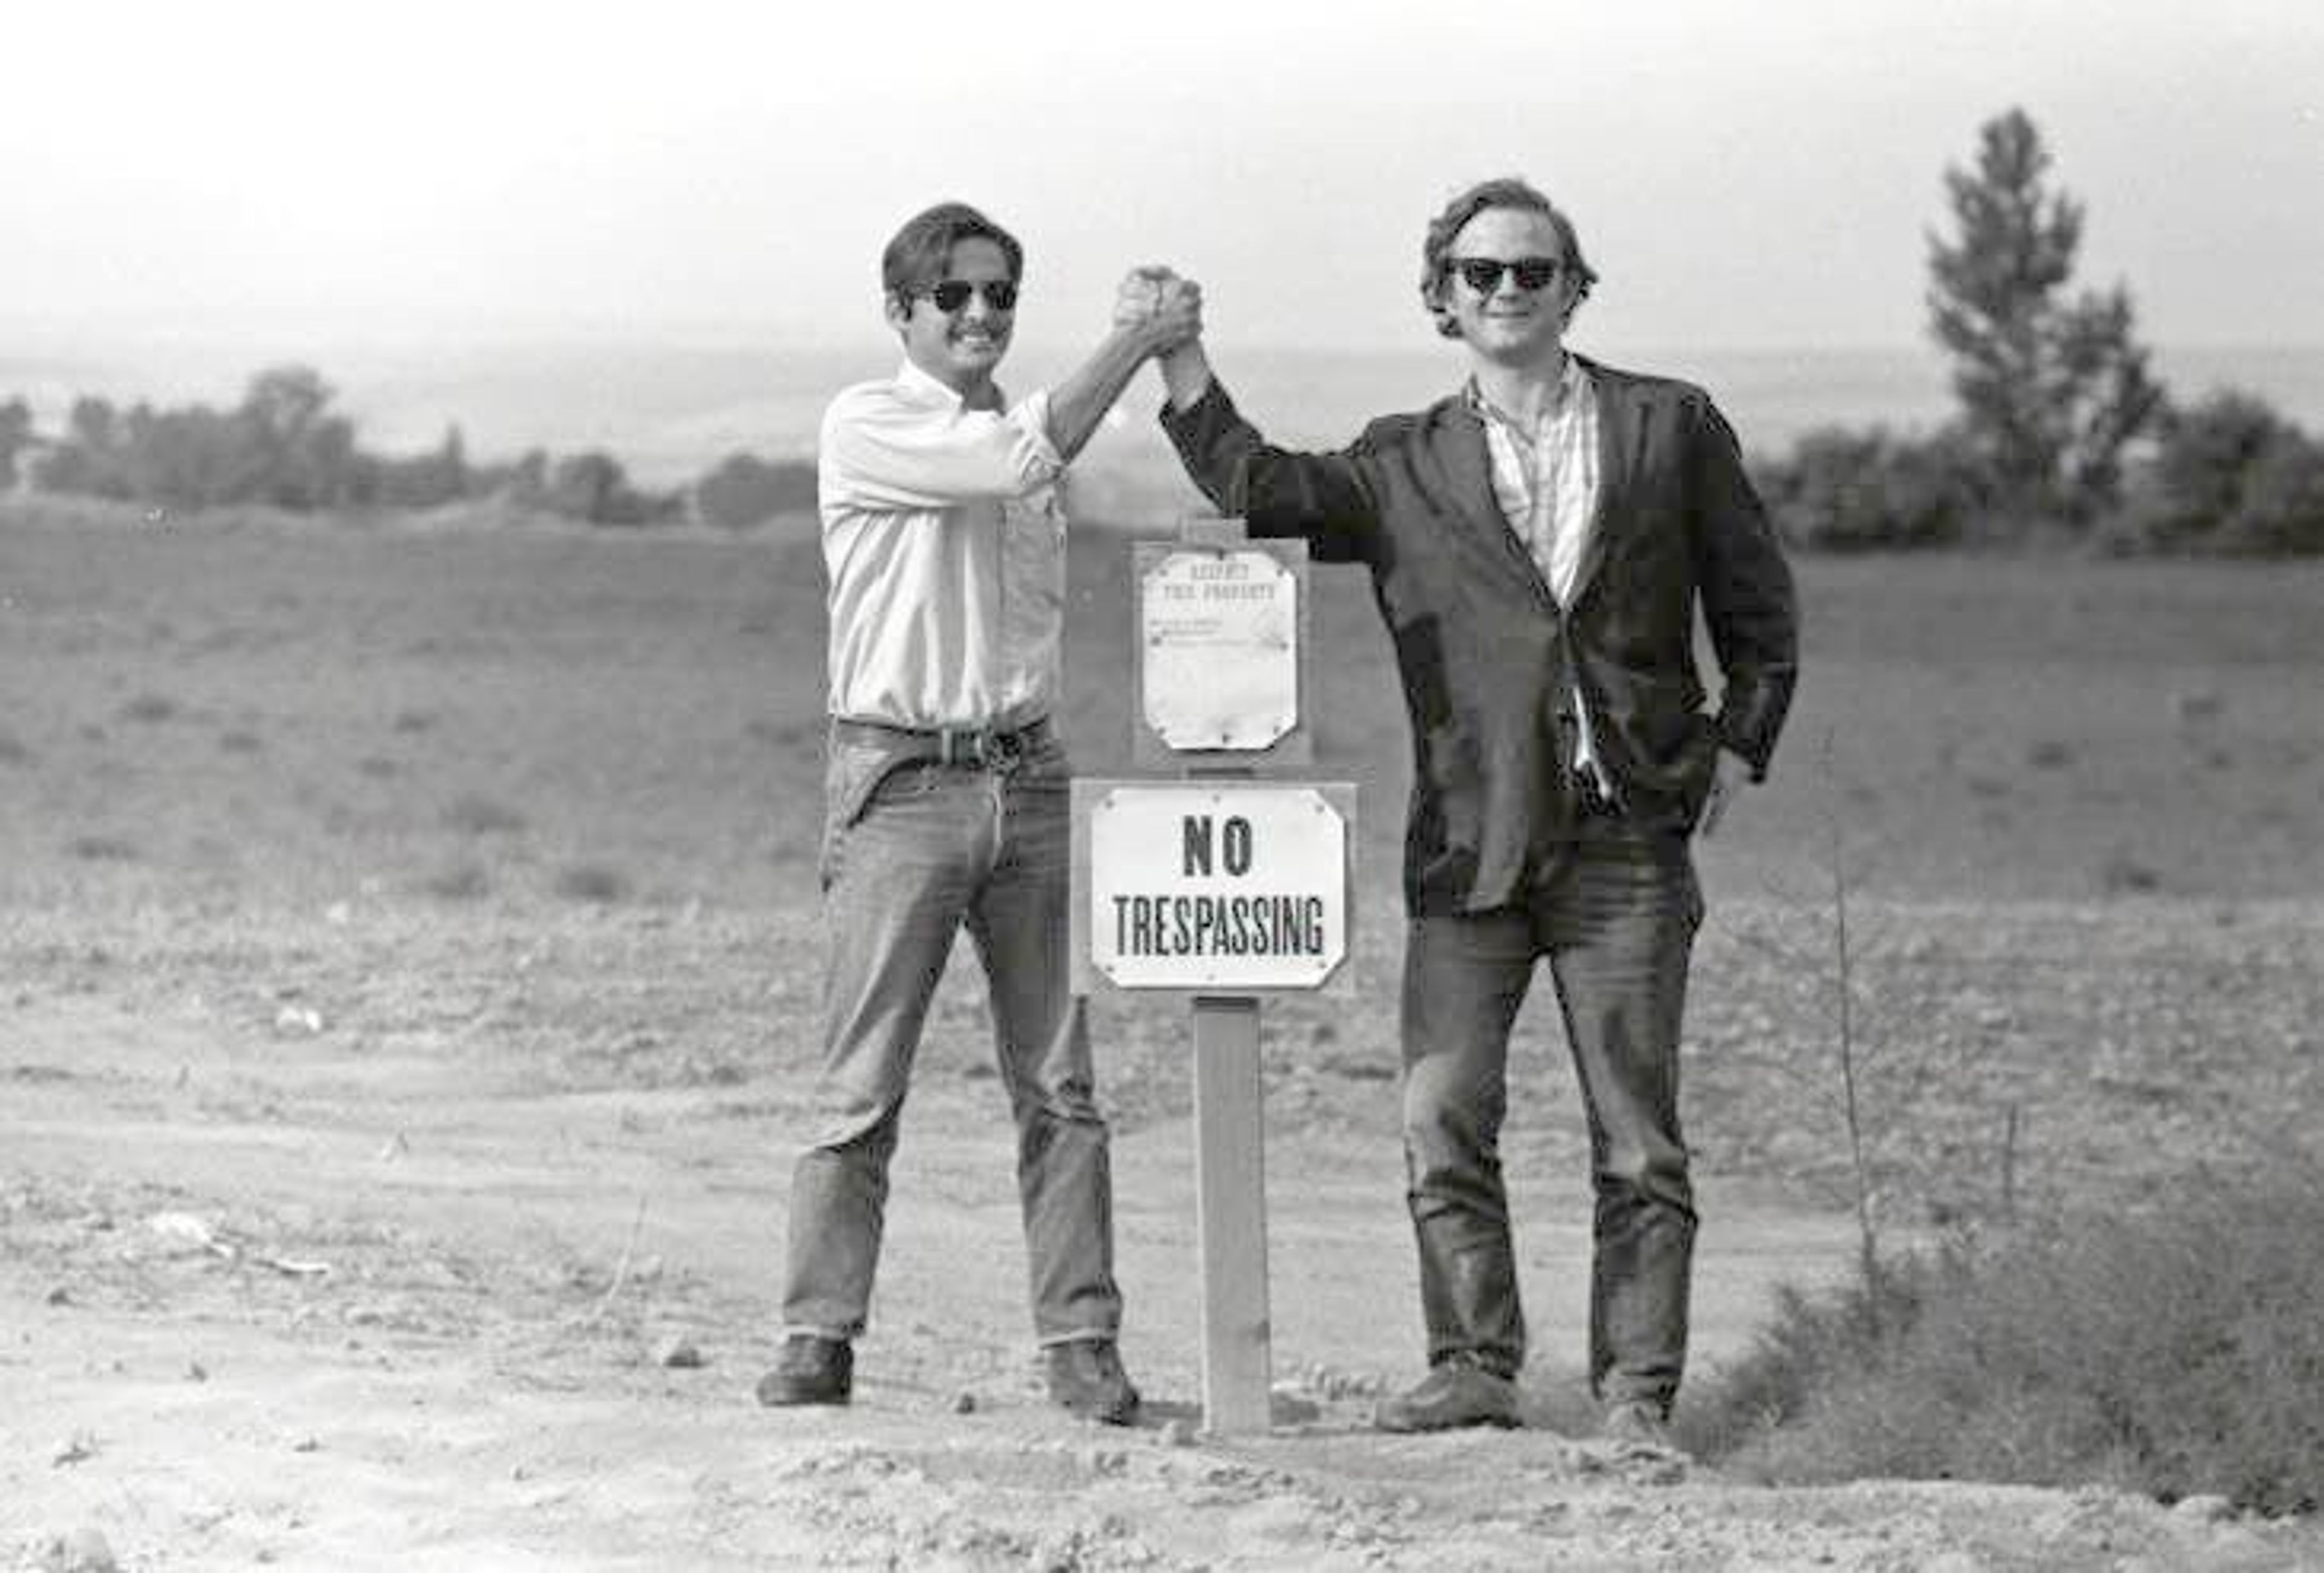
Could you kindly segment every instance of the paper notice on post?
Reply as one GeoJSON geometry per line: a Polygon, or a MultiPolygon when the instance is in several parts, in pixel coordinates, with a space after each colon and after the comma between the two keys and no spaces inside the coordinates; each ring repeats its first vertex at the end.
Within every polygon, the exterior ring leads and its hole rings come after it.
{"type": "Polygon", "coordinates": [[[1267,750],[1298,724],[1298,578],[1272,554],[1254,551],[1189,551],[1169,554],[1145,576],[1139,598],[1144,706],[1147,723],[1170,747],[1190,750],[1267,750]]]}

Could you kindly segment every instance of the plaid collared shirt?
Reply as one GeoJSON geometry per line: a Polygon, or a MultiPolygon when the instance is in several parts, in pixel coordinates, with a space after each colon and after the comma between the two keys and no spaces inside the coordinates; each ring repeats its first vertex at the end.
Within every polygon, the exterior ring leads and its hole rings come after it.
{"type": "MultiPolygon", "coordinates": [[[[1600,491],[1600,426],[1594,386],[1580,358],[1568,354],[1557,390],[1537,421],[1528,426],[1490,403],[1472,377],[1465,396],[1486,430],[1494,495],[1513,532],[1525,545],[1543,581],[1561,608],[1570,609],[1587,580],[1600,491]]],[[[1574,695],[1577,723],[1576,769],[1610,793],[1611,786],[1600,769],[1586,700],[1577,685],[1574,695]]]]}

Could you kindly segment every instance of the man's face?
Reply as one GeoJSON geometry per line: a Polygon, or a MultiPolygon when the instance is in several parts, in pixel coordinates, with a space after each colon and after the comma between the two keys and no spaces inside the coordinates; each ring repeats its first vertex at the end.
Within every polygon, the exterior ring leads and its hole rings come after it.
{"type": "Polygon", "coordinates": [[[996,308],[988,291],[1000,285],[1005,297],[1013,297],[1013,286],[1006,255],[997,243],[972,236],[953,245],[941,278],[928,282],[901,309],[891,300],[887,312],[902,337],[908,360],[930,375],[964,394],[987,384],[1007,349],[1013,328],[1014,310],[996,308]],[[946,310],[933,292],[945,285],[973,285],[954,310],[946,310]]]}
{"type": "Polygon", "coordinates": [[[1455,236],[1448,250],[1445,295],[1465,342],[1480,357],[1508,365],[1536,364],[1559,347],[1563,329],[1578,298],[1580,284],[1555,228],[1546,216],[1529,209],[1493,208],[1476,215],[1455,236]],[[1503,266],[1488,288],[1480,289],[1463,272],[1491,272],[1480,264],[1555,263],[1555,270],[1545,282],[1524,278],[1525,270],[1503,266]]]}

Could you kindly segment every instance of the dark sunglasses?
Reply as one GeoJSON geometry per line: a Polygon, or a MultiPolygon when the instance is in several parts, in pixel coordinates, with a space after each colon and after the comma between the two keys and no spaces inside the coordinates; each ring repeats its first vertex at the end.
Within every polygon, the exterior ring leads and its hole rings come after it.
{"type": "Polygon", "coordinates": [[[1564,264],[1557,258],[1528,257],[1509,261],[1483,257],[1451,259],[1447,265],[1480,295],[1489,295],[1497,289],[1505,272],[1512,275],[1518,289],[1530,293],[1545,288],[1561,273],[1564,264]]]}
{"type": "Polygon", "coordinates": [[[932,300],[939,310],[948,314],[957,312],[965,307],[973,294],[981,293],[989,310],[1001,312],[1011,311],[1017,303],[1019,290],[1017,282],[1004,280],[976,283],[955,280],[945,280],[928,287],[922,291],[932,300]]]}

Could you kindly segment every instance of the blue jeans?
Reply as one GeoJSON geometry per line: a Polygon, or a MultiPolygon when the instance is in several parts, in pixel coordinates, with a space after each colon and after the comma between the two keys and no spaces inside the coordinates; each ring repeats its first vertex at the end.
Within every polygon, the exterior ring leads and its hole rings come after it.
{"type": "Polygon", "coordinates": [[[1029,1262],[1034,1326],[1041,1343],[1116,1336],[1121,1300],[1113,1277],[1109,1134],[1093,1100],[1091,1054],[1081,1003],[1069,993],[1070,771],[1062,748],[1045,726],[1024,755],[991,764],[899,762],[900,749],[835,737],[830,749],[823,872],[826,942],[824,1060],[816,1099],[816,1132],[797,1161],[791,1192],[783,1319],[788,1331],[852,1340],[864,1329],[881,1242],[890,1167],[922,1025],[959,928],[967,927],[988,978],[1001,1077],[1016,1125],[1017,1171],[1029,1262]]]}
{"type": "Polygon", "coordinates": [[[1479,914],[1416,917],[1409,925],[1403,998],[1404,1126],[1408,1204],[1417,1236],[1424,1312],[1432,1364],[1460,1357],[1513,1376],[1526,1360],[1526,1333],[1498,1142],[1506,1110],[1508,1041],[1540,957],[1547,957],[1588,1115],[1595,1193],[1590,1365],[1592,1391],[1610,1402],[1641,1398],[1665,1408],[1676,1393],[1684,1363],[1694,1211],[1678,1114],[1679,1039],[1690,951],[1703,911],[1688,845],[1681,837],[1615,830],[1584,839],[1536,885],[1525,904],[1479,914]]]}

